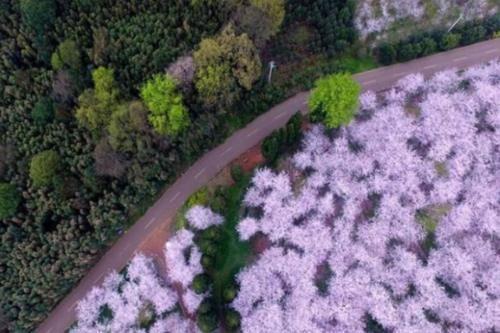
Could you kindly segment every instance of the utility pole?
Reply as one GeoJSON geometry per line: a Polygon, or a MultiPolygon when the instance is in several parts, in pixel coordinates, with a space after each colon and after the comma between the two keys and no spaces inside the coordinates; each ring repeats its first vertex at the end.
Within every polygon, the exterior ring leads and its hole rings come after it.
{"type": "Polygon", "coordinates": [[[462,12],[459,17],[452,25],[448,30],[447,32],[449,33],[463,17],[464,15],[464,13],[462,12]]]}
{"type": "Polygon", "coordinates": [[[276,67],[275,61],[270,61],[269,66],[268,83],[271,83],[272,75],[273,71],[276,67]]]}

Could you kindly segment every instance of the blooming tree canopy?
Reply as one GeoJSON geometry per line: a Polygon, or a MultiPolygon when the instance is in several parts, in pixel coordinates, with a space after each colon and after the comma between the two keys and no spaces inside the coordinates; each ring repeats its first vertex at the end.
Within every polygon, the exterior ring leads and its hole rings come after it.
{"type": "Polygon", "coordinates": [[[252,239],[256,234],[265,235],[270,244],[252,264],[238,274],[240,290],[232,305],[242,315],[242,332],[362,332],[371,325],[381,326],[391,332],[492,332],[500,330],[500,256],[498,239],[500,235],[500,168],[499,104],[500,100],[500,61],[458,72],[452,71],[437,74],[427,82],[420,74],[404,78],[391,90],[379,96],[369,92],[361,96],[359,116],[349,127],[331,132],[318,125],[307,133],[302,148],[292,159],[296,170],[276,173],[267,169],[258,170],[244,199],[250,214],[238,223],[238,231],[242,239],[252,239]]]}

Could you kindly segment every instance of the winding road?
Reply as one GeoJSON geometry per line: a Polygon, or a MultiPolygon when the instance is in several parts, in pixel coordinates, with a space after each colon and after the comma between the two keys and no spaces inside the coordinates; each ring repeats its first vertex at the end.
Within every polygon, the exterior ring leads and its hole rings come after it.
{"type": "MultiPolygon", "coordinates": [[[[114,270],[118,271],[122,269],[142,243],[167,221],[171,220],[187,198],[205,184],[230,162],[255,145],[276,129],[284,125],[292,115],[298,111],[305,111],[309,92],[301,92],[269,110],[242,129],[236,132],[221,145],[207,153],[193,165],[172,185],[168,188],[160,198],[104,255],[78,284],[57,306],[49,315],[47,319],[38,327],[37,332],[44,333],[63,333],[75,320],[75,309],[77,302],[89,292],[91,288],[100,284],[108,273],[114,270]]],[[[460,69],[500,57],[500,38],[475,44],[404,63],[380,68],[355,75],[356,80],[360,83],[364,91],[368,90],[379,91],[389,88],[398,80],[406,75],[419,72],[427,76],[439,71],[450,68],[460,69]]]]}

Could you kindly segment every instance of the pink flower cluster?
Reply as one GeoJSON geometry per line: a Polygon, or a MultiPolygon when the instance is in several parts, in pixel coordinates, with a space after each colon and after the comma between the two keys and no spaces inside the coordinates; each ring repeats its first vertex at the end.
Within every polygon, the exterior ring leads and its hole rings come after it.
{"type": "Polygon", "coordinates": [[[326,133],[322,127],[316,126],[306,134],[301,151],[294,155],[293,161],[299,173],[274,172],[265,168],[257,171],[244,203],[251,208],[250,215],[239,222],[238,231],[243,240],[262,232],[272,244],[252,264],[239,273],[240,292],[232,305],[242,316],[242,332],[364,332],[369,317],[391,332],[492,332],[500,330],[500,138],[500,60],[459,72],[451,71],[437,74],[426,82],[420,74],[405,78],[381,97],[369,92],[361,96],[360,111],[368,115],[336,133],[326,133]]]}
{"type": "MultiPolygon", "coordinates": [[[[200,332],[195,323],[185,315],[194,315],[206,295],[198,295],[189,287],[195,276],[203,271],[200,262],[201,254],[194,242],[194,233],[186,229],[181,229],[165,244],[165,258],[167,266],[167,282],[159,276],[152,259],[141,254],[135,256],[128,265],[125,274],[120,274],[113,272],[107,276],[101,287],[96,287],[79,302],[77,308],[77,325],[71,329],[71,333],[130,332],[147,332],[139,327],[140,318],[146,312],[154,311],[156,319],[148,332],[153,333],[171,333],[200,332]],[[108,316],[103,317],[104,309],[108,310],[108,316]],[[182,313],[178,312],[177,305],[181,305],[182,313]]],[[[187,212],[186,217],[193,229],[202,230],[213,225],[217,225],[223,222],[222,217],[214,213],[210,209],[199,206],[195,206],[187,212]]]]}

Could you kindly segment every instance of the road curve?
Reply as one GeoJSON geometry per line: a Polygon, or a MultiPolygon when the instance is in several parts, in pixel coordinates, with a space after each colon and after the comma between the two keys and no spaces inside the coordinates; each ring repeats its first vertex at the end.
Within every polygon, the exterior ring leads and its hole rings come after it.
{"type": "MultiPolygon", "coordinates": [[[[236,132],[221,145],[207,153],[178,178],[143,216],[112,246],[79,283],[54,309],[43,323],[38,327],[37,332],[42,333],[63,333],[75,320],[75,308],[77,303],[94,286],[100,285],[107,274],[113,270],[119,271],[124,267],[141,243],[146,239],[164,222],[172,218],[188,197],[202,186],[230,162],[255,145],[276,129],[284,125],[293,114],[300,110],[305,111],[309,92],[301,92],[274,107],[254,120],[244,128],[236,132]]],[[[364,91],[369,90],[379,91],[389,88],[398,80],[408,74],[419,72],[427,76],[439,71],[450,68],[460,69],[500,57],[500,38],[483,42],[460,48],[404,63],[380,68],[355,75],[356,80],[360,83],[364,91]]]]}

